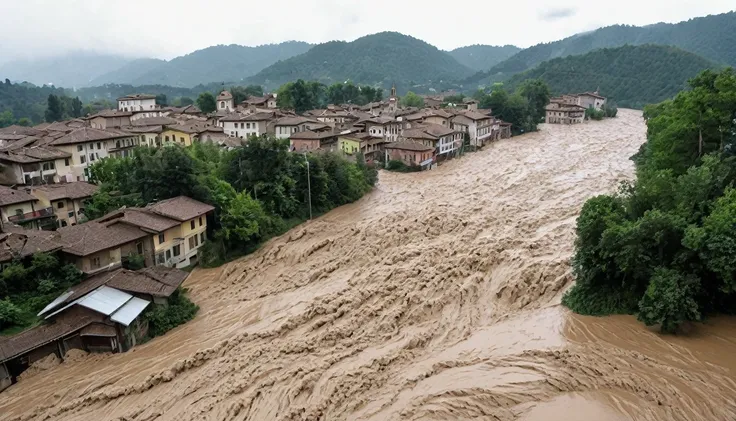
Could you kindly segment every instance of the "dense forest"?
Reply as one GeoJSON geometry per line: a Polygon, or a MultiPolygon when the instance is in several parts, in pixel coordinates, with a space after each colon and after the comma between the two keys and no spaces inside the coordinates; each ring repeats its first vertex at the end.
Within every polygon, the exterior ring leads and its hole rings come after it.
{"type": "Polygon", "coordinates": [[[0,82],[0,127],[5,127],[14,124],[18,124],[29,125],[33,123],[39,123],[45,121],[45,112],[47,108],[47,102],[49,95],[65,96],[65,90],[48,86],[38,87],[28,83],[14,84],[7,80],[0,82]]]}
{"type": "Polygon", "coordinates": [[[487,70],[497,64],[509,58],[520,51],[521,48],[511,45],[500,46],[480,45],[472,45],[461,47],[447,52],[459,62],[467,67],[476,71],[482,71],[487,70]]]}
{"type": "Polygon", "coordinates": [[[504,84],[513,89],[527,79],[543,79],[549,86],[554,95],[599,90],[601,94],[623,107],[640,109],[647,104],[659,102],[672,97],[687,86],[687,80],[695,76],[704,69],[715,67],[713,63],[698,56],[673,47],[650,45],[643,45],[598,50],[582,55],[556,59],[545,62],[530,70],[517,75],[504,84]]]}
{"type": "Polygon", "coordinates": [[[249,83],[261,85],[272,88],[296,79],[313,80],[328,84],[350,80],[356,83],[374,85],[387,88],[394,83],[401,86],[462,78],[471,74],[472,70],[461,64],[448,54],[421,40],[394,32],[385,32],[363,37],[351,42],[333,41],[317,45],[304,54],[273,64],[249,79],[249,83]]]}
{"type": "Polygon", "coordinates": [[[675,332],[684,322],[699,321],[715,312],[735,313],[736,306],[736,73],[730,68],[717,73],[708,69],[690,81],[689,90],[681,92],[674,99],[646,107],[644,115],[647,120],[647,141],[633,158],[636,165],[636,181],[622,184],[618,194],[597,196],[585,202],[577,222],[577,237],[573,262],[576,285],[563,297],[563,302],[574,311],[585,314],[638,313],[639,319],[648,325],[659,325],[664,332],[675,332]]]}
{"type": "Polygon", "coordinates": [[[537,45],[524,50],[484,72],[480,72],[464,81],[465,84],[477,85],[502,80],[531,68],[542,62],[556,58],[583,54],[598,49],[632,45],[655,44],[674,46],[693,53],[719,64],[736,65],[736,12],[696,18],[675,24],[667,24],[663,23],[641,27],[618,25],[602,28],[588,33],[578,34],[559,41],[537,45]]]}

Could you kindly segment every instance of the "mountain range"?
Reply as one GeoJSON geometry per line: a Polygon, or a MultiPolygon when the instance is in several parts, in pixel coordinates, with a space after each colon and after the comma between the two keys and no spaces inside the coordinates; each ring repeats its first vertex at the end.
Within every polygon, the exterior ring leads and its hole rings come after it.
{"type": "Polygon", "coordinates": [[[576,35],[554,42],[540,44],[523,50],[507,59],[493,66],[489,70],[478,73],[464,81],[465,84],[481,84],[502,80],[529,69],[545,61],[566,56],[583,54],[597,49],[633,45],[656,44],[674,46],[698,55],[717,63],[736,66],[736,11],[722,14],[695,18],[675,24],[660,23],[641,27],[622,25],[615,25],[576,35]]]}

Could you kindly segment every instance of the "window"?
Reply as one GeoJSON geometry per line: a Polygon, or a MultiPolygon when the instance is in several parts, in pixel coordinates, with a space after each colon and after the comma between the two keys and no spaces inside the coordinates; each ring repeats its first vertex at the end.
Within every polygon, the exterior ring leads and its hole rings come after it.
{"type": "Polygon", "coordinates": [[[166,260],[170,260],[171,258],[171,249],[167,250],[166,250],[165,254],[166,256],[166,260]]]}
{"type": "Polygon", "coordinates": [[[64,201],[60,201],[58,202],[57,203],[57,208],[59,209],[63,209],[65,205],[64,201]]]}
{"type": "Polygon", "coordinates": [[[160,253],[156,255],[156,258],[157,264],[164,264],[165,262],[165,258],[164,253],[160,253]]]}
{"type": "Polygon", "coordinates": [[[70,160],[69,158],[65,158],[65,166],[69,166],[70,164],[70,160]]]}
{"type": "Polygon", "coordinates": [[[203,232],[201,233],[200,234],[200,242],[203,243],[205,242],[205,233],[203,232]]]}
{"type": "Polygon", "coordinates": [[[167,134],[165,137],[165,141],[168,142],[169,142],[169,137],[167,134]]]}
{"type": "Polygon", "coordinates": [[[174,257],[178,257],[180,254],[180,245],[177,245],[172,248],[174,257]]]}
{"type": "Polygon", "coordinates": [[[180,137],[180,141],[181,143],[185,143],[184,137],[180,137]]]}
{"type": "Polygon", "coordinates": [[[195,247],[199,245],[198,236],[196,235],[193,236],[194,239],[195,247]]]}
{"type": "Polygon", "coordinates": [[[193,237],[189,237],[188,241],[190,250],[195,248],[194,238],[197,236],[191,236],[193,237]]]}
{"type": "Polygon", "coordinates": [[[195,222],[196,221],[192,220],[190,222],[190,229],[193,230],[195,229],[195,222]]]}
{"type": "Polygon", "coordinates": [[[58,221],[60,222],[60,227],[66,227],[68,224],[66,220],[62,220],[58,221]]]}
{"type": "Polygon", "coordinates": [[[69,211],[71,212],[68,212],[68,216],[69,218],[73,218],[75,215],[73,211],[69,211]]]}
{"type": "Polygon", "coordinates": [[[21,209],[17,209],[16,208],[15,213],[18,216],[22,216],[23,214],[23,210],[21,209]]]}
{"type": "Polygon", "coordinates": [[[97,148],[98,150],[102,149],[101,143],[99,141],[97,144],[97,148]]]}
{"type": "Polygon", "coordinates": [[[81,155],[80,157],[80,161],[82,164],[86,163],[86,155],[81,155]]]}
{"type": "Polygon", "coordinates": [[[95,154],[91,153],[89,158],[90,160],[90,162],[94,162],[95,160],[95,154]]]}
{"type": "Polygon", "coordinates": [[[245,128],[244,123],[240,123],[240,127],[241,129],[245,128]]]}
{"type": "Polygon", "coordinates": [[[77,147],[77,151],[79,152],[83,151],[83,145],[78,145],[77,147]]]}
{"type": "Polygon", "coordinates": [[[91,259],[92,263],[92,267],[94,268],[98,268],[101,266],[101,262],[99,257],[94,257],[91,259]]]}
{"type": "Polygon", "coordinates": [[[165,242],[165,233],[160,233],[158,236],[158,240],[159,244],[161,244],[165,242]]]}
{"type": "Polygon", "coordinates": [[[136,245],[136,249],[138,254],[142,255],[144,251],[143,248],[143,243],[141,242],[137,242],[136,245]]]}
{"type": "Polygon", "coordinates": [[[203,218],[201,217],[199,217],[199,226],[201,227],[203,224],[203,218]]]}

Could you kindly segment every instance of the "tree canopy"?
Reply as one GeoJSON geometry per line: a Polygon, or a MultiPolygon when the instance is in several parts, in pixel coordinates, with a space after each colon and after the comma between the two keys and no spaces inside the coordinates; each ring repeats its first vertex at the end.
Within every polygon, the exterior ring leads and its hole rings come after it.
{"type": "Polygon", "coordinates": [[[204,92],[199,95],[197,101],[197,105],[202,112],[206,113],[210,113],[216,111],[217,107],[215,96],[209,92],[204,92]]]}
{"type": "Polygon", "coordinates": [[[573,268],[577,282],[562,301],[573,310],[584,314],[637,313],[640,320],[649,325],[659,325],[663,331],[674,332],[683,322],[700,320],[711,312],[736,312],[736,147],[736,76],[732,68],[720,72],[706,71],[689,81],[690,89],[682,92],[673,100],[646,108],[647,141],[633,158],[636,165],[636,182],[623,184],[617,194],[599,196],[586,201],[578,220],[573,268]]]}

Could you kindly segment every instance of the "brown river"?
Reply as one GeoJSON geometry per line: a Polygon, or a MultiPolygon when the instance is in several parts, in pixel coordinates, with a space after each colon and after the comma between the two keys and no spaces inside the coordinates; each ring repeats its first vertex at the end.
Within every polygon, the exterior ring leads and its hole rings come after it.
{"type": "Polygon", "coordinates": [[[186,283],[201,309],[195,320],[125,354],[88,356],[27,378],[0,394],[0,420],[177,420],[523,420],[527,421],[736,420],[736,318],[716,317],[680,336],[662,336],[627,316],[599,318],[576,316],[559,305],[562,294],[573,283],[570,267],[576,216],[587,197],[613,191],[619,181],[634,176],[630,157],[646,139],[642,113],[623,109],[617,119],[572,126],[542,126],[540,132],[504,140],[429,172],[410,174],[381,173],[377,189],[358,202],[335,210],[267,243],[260,251],[216,270],[196,270],[186,283]]]}

